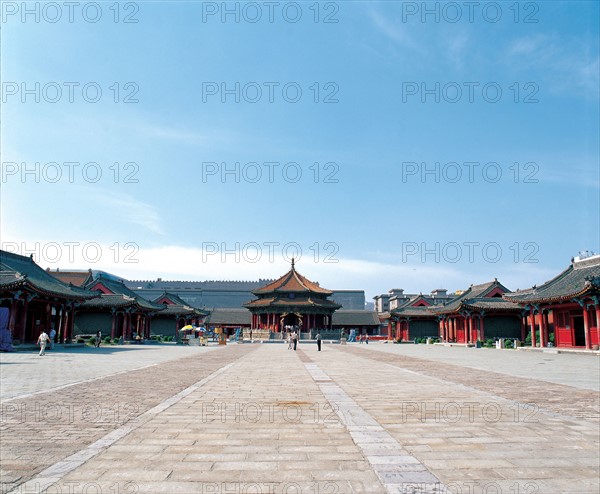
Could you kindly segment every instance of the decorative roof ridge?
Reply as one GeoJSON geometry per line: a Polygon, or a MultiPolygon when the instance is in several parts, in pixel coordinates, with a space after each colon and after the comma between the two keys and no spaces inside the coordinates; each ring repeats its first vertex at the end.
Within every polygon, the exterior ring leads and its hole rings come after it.
{"type": "Polygon", "coordinates": [[[573,262],[566,268],[561,272],[549,280],[538,286],[535,283],[532,287],[515,292],[503,294],[509,297],[515,295],[534,294],[544,289],[548,286],[556,282],[565,277],[574,270],[573,262]]]}
{"type": "Polygon", "coordinates": [[[600,265],[600,253],[592,256],[577,260],[578,259],[573,259],[571,264],[574,270],[585,269],[594,266],[600,265]]]}

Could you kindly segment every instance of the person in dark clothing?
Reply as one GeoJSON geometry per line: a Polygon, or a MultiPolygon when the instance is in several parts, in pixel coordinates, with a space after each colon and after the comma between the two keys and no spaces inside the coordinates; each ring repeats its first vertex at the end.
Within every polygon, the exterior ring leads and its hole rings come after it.
{"type": "Polygon", "coordinates": [[[321,351],[321,345],[322,343],[320,331],[316,336],[316,340],[318,349],[318,351],[321,351]]]}
{"type": "Polygon", "coordinates": [[[296,331],[295,330],[292,334],[293,348],[295,352],[297,348],[298,339],[298,336],[296,331]]]}

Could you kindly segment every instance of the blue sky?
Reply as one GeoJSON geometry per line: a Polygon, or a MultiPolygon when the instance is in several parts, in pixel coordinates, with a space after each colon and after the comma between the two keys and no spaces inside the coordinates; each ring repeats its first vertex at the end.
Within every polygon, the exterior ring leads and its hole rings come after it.
{"type": "Polygon", "coordinates": [[[287,258],[300,249],[299,271],[330,289],[365,289],[369,298],[396,286],[416,293],[443,287],[453,291],[497,277],[512,290],[538,284],[559,273],[580,250],[599,251],[599,2],[484,2],[470,14],[464,2],[428,2],[425,16],[422,2],[357,2],[279,2],[269,23],[269,4],[228,2],[227,8],[240,13],[222,16],[222,2],[120,2],[116,23],[114,1],[75,9],[70,23],[68,8],[33,2],[24,16],[21,1],[2,4],[2,130],[1,239],[4,249],[33,254],[43,267],[104,269],[131,279],[254,279],[280,276],[288,267],[287,258]]]}

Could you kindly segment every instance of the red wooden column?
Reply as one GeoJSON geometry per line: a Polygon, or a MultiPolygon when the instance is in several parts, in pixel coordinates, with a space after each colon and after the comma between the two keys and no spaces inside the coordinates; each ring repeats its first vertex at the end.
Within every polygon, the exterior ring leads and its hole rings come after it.
{"type": "Polygon", "coordinates": [[[67,326],[67,335],[69,340],[72,340],[74,331],[75,307],[71,307],[69,320],[67,326]]]}
{"type": "Polygon", "coordinates": [[[540,346],[542,347],[546,347],[547,345],[546,327],[544,319],[543,309],[540,309],[538,316],[539,317],[540,335],[540,346]]]}
{"type": "Polygon", "coordinates": [[[388,322],[388,340],[392,339],[392,322],[390,319],[388,322]]]}
{"type": "Polygon", "coordinates": [[[474,338],[473,337],[473,318],[471,314],[470,314],[466,317],[468,317],[468,329],[469,339],[468,343],[473,343],[474,338]]]}
{"type": "Polygon", "coordinates": [[[68,338],[68,331],[70,320],[69,311],[67,307],[68,306],[65,306],[64,311],[64,315],[62,333],[61,339],[63,343],[67,343],[69,341],[68,338]]]}
{"type": "Polygon", "coordinates": [[[14,336],[14,331],[16,322],[16,318],[18,309],[18,300],[14,298],[11,302],[10,312],[9,319],[8,328],[11,334],[11,338],[15,339],[14,336]]]}
{"type": "Polygon", "coordinates": [[[536,347],[536,333],[535,335],[536,330],[535,317],[535,313],[533,308],[534,307],[530,308],[530,315],[531,339],[532,347],[536,347]]]}
{"type": "Polygon", "coordinates": [[[28,297],[24,299],[23,307],[23,311],[21,315],[21,322],[20,341],[22,345],[25,341],[26,330],[27,312],[29,302],[28,297]]]}
{"type": "Polygon", "coordinates": [[[116,323],[116,311],[117,310],[113,309],[110,311],[112,312],[111,331],[111,339],[112,341],[115,337],[116,323]]]}
{"type": "Polygon", "coordinates": [[[481,312],[479,316],[480,324],[480,338],[483,342],[485,340],[484,333],[484,312],[481,312]]]}
{"type": "Polygon", "coordinates": [[[590,325],[589,316],[589,312],[587,309],[587,307],[584,302],[582,309],[583,311],[584,330],[585,338],[585,345],[586,349],[591,349],[590,325]]]}
{"type": "Polygon", "coordinates": [[[122,336],[124,341],[127,337],[127,328],[129,320],[129,314],[126,310],[125,312],[124,310],[123,317],[122,336]]]}
{"type": "Polygon", "coordinates": [[[597,344],[600,345],[600,305],[597,301],[595,306],[596,326],[596,332],[597,344]]]}

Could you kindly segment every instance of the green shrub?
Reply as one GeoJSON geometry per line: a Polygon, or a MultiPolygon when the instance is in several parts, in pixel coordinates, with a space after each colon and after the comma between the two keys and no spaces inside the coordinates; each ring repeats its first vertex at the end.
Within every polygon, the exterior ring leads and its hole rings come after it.
{"type": "Polygon", "coordinates": [[[111,340],[110,336],[106,336],[104,339],[104,341],[107,345],[108,344],[112,341],[111,340]]]}

